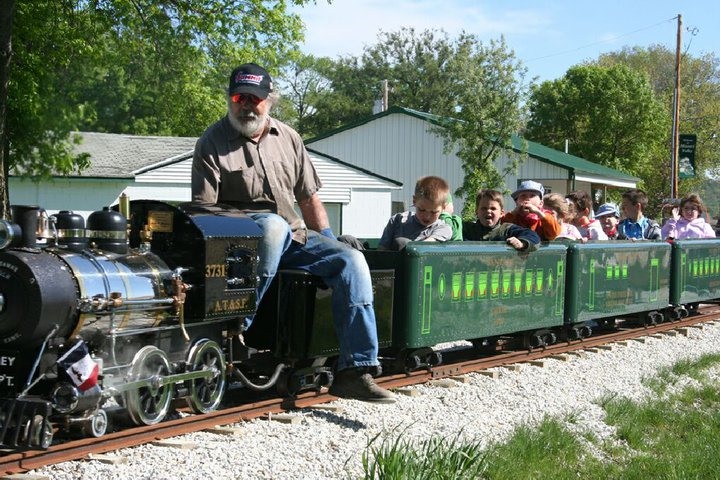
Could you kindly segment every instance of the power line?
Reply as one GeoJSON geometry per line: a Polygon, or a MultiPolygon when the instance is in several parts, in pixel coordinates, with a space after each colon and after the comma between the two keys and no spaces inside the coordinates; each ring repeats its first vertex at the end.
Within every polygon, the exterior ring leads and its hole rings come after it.
{"type": "Polygon", "coordinates": [[[633,31],[608,38],[604,40],[591,43],[577,47],[573,49],[560,52],[530,59],[525,61],[527,63],[538,60],[549,58],[575,52],[590,47],[601,44],[608,43],[627,36],[656,27],[662,24],[676,20],[677,16],[671,18],[646,27],[641,28],[633,31]]]}

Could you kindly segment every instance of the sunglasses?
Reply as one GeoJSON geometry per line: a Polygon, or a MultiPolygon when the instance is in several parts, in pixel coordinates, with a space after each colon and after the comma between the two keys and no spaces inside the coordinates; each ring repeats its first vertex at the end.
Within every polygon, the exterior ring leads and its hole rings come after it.
{"type": "Polygon", "coordinates": [[[235,94],[230,97],[232,102],[238,104],[251,104],[255,106],[262,102],[264,100],[251,94],[235,94]]]}

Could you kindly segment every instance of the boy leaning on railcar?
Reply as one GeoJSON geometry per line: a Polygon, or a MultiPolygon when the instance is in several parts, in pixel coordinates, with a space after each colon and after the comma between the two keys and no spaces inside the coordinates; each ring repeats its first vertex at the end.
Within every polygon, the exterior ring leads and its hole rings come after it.
{"type": "Polygon", "coordinates": [[[447,241],[451,239],[453,234],[452,228],[444,221],[440,217],[447,205],[447,200],[450,188],[446,181],[440,177],[434,176],[427,176],[419,179],[416,184],[413,199],[414,211],[407,211],[396,214],[389,220],[384,230],[378,246],[379,250],[393,250],[398,251],[404,249],[407,243],[411,241],[447,241]]]}
{"type": "Polygon", "coordinates": [[[515,210],[503,214],[502,222],[512,223],[529,229],[537,233],[542,240],[554,240],[560,233],[561,227],[554,215],[553,212],[545,208],[543,204],[544,189],[543,185],[538,182],[528,180],[521,182],[518,188],[511,195],[516,204],[515,210]]]}
{"type": "Polygon", "coordinates": [[[504,213],[502,192],[487,189],[479,192],[476,197],[476,222],[463,222],[463,239],[470,241],[504,241],[518,251],[533,251],[538,249],[540,238],[537,233],[527,228],[510,223],[501,222],[504,213]]]}
{"type": "Polygon", "coordinates": [[[648,201],[647,195],[642,189],[631,189],[622,194],[621,208],[625,218],[618,224],[618,239],[647,239],[652,240],[661,239],[661,228],[657,222],[644,216],[643,211],[647,207],[648,201]]]}

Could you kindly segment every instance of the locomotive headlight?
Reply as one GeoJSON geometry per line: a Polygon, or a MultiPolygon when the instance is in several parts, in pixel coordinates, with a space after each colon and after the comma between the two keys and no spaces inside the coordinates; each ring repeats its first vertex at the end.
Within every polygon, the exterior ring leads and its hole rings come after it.
{"type": "Polygon", "coordinates": [[[13,223],[6,220],[0,220],[0,250],[7,248],[12,245],[16,245],[20,242],[22,235],[19,225],[13,223]]]}
{"type": "Polygon", "coordinates": [[[51,395],[53,408],[60,413],[64,414],[72,412],[78,407],[80,392],[72,385],[66,382],[62,382],[55,387],[51,395]]]}

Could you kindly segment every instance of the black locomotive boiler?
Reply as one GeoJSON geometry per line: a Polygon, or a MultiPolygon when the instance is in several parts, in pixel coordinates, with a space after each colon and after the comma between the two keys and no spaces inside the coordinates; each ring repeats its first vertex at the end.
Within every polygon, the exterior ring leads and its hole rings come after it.
{"type": "Polygon", "coordinates": [[[243,317],[255,312],[258,226],[238,210],[188,204],[175,207],[156,201],[135,201],[126,216],[107,208],[90,215],[87,221],[69,211],[49,217],[38,207],[13,207],[14,223],[0,221],[0,445],[47,448],[57,430],[102,436],[109,425],[106,406],[116,404],[137,424],[153,424],[165,418],[173,400],[185,399],[195,412],[208,412],[218,407],[227,385],[228,363],[233,363],[232,345],[228,356],[228,340],[237,334],[243,317]]]}

